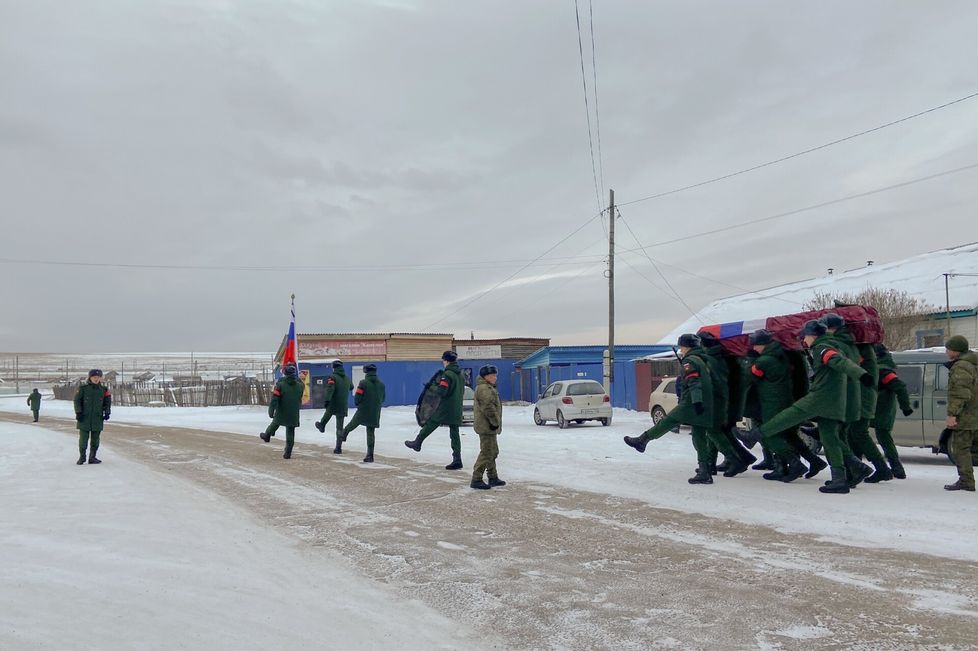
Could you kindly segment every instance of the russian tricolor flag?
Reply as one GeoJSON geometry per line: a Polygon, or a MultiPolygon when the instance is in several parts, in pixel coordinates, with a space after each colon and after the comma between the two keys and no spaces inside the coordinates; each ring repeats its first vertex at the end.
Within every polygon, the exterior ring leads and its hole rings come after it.
{"type": "Polygon", "coordinates": [[[282,359],[281,366],[283,368],[289,364],[294,364],[298,369],[298,356],[297,339],[295,329],[295,319],[294,294],[292,298],[291,316],[291,320],[285,348],[282,359]]]}

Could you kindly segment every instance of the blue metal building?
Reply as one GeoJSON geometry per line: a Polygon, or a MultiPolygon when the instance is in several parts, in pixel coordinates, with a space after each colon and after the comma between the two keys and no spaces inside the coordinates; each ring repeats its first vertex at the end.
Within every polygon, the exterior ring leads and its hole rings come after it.
{"type": "MultiPolygon", "coordinates": [[[[516,363],[519,374],[519,384],[514,388],[518,396],[514,398],[534,402],[550,383],[558,380],[587,379],[603,382],[603,356],[606,346],[595,345],[591,346],[552,346],[544,347],[516,363]]],[[[615,345],[614,380],[611,399],[613,406],[629,409],[638,409],[636,373],[634,360],[648,355],[669,351],[671,347],[666,345],[615,345]]]]}

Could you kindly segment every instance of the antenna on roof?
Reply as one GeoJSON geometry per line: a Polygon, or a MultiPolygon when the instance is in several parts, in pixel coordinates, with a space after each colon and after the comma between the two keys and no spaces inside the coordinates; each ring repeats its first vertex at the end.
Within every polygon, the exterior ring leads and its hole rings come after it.
{"type": "Polygon", "coordinates": [[[833,275],[834,273],[834,268],[828,268],[827,271],[829,276],[833,275]]]}
{"type": "Polygon", "coordinates": [[[869,260],[866,262],[866,266],[869,267],[873,266],[874,262],[873,260],[869,260]]]}

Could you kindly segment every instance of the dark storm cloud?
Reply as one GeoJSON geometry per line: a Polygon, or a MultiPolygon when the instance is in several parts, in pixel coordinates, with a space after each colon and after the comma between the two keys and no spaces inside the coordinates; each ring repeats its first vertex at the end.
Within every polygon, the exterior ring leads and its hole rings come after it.
{"type": "MultiPolygon", "coordinates": [[[[5,258],[183,265],[337,265],[345,270],[270,272],[98,269],[1,264],[0,350],[159,350],[272,348],[283,332],[290,292],[297,293],[301,330],[435,329],[463,334],[552,336],[566,344],[602,339],[606,292],[599,258],[608,250],[598,219],[549,256],[597,256],[533,267],[471,305],[445,317],[559,241],[599,210],[591,178],[573,6],[570,2],[340,2],[232,0],[79,0],[0,0],[0,207],[5,258]],[[449,270],[421,267],[436,262],[473,263],[449,270]],[[362,270],[367,265],[402,265],[400,270],[362,270]]],[[[977,7],[971,2],[594,2],[604,179],[622,203],[779,157],[975,92],[977,7]]],[[[964,173],[752,227],[648,250],[667,278],[694,309],[718,297],[876,260],[885,261],[977,239],[972,225],[978,173],[964,173]]],[[[771,215],[978,161],[975,100],[786,163],[690,191],[621,208],[640,243],[649,244],[771,215]]],[[[631,252],[618,265],[619,341],[653,341],[688,314],[644,256],[631,252]]],[[[638,246],[619,223],[620,247],[638,246]]]]}

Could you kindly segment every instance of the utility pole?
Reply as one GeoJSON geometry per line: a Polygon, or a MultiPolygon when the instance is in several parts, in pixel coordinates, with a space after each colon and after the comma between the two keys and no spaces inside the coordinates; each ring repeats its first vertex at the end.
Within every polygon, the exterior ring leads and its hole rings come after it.
{"type": "Polygon", "coordinates": [[[604,381],[606,391],[611,397],[614,379],[614,347],[615,317],[615,298],[614,273],[615,251],[615,212],[614,189],[609,189],[609,262],[607,275],[609,283],[608,348],[606,355],[605,382],[604,381]]]}
{"type": "Polygon", "coordinates": [[[946,302],[946,326],[945,341],[952,335],[951,328],[951,319],[949,293],[949,278],[952,274],[948,273],[944,273],[946,302]]]}
{"type": "Polygon", "coordinates": [[[19,356],[15,356],[15,393],[20,393],[19,386],[19,356]]]}

